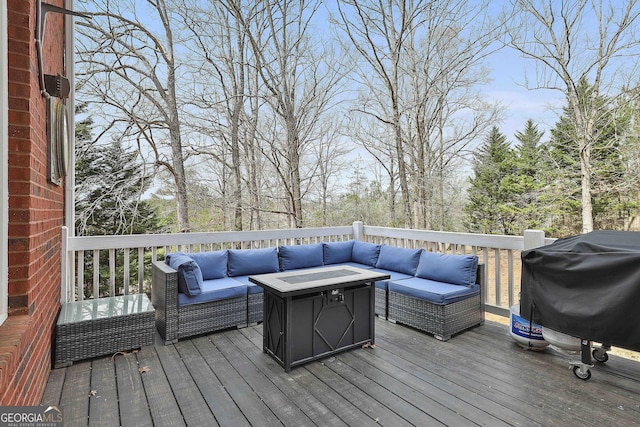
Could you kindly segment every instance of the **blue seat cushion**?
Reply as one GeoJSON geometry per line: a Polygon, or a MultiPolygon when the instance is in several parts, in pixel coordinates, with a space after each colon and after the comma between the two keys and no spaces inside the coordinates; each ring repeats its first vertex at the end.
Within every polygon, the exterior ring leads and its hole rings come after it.
{"type": "Polygon", "coordinates": [[[272,248],[237,250],[228,250],[228,276],[232,277],[237,276],[260,274],[278,272],[279,268],[277,247],[272,248]]]}
{"type": "Polygon", "coordinates": [[[200,267],[194,260],[183,253],[176,253],[168,254],[164,261],[171,267],[177,271],[179,292],[187,295],[194,296],[198,295],[202,292],[203,276],[200,267]]]}
{"type": "Polygon", "coordinates": [[[447,283],[427,279],[415,278],[410,278],[398,281],[390,281],[388,288],[389,292],[393,292],[428,301],[435,304],[444,305],[463,300],[480,294],[480,290],[479,285],[466,286],[447,283]]]}
{"type": "Polygon", "coordinates": [[[380,280],[375,282],[375,286],[378,290],[379,289],[387,291],[388,290],[388,286],[389,280],[380,280]]]}
{"type": "Polygon", "coordinates": [[[416,273],[416,277],[458,285],[471,286],[475,284],[478,264],[478,257],[474,255],[457,255],[436,253],[427,251],[423,251],[420,257],[416,273]]]}
{"type": "Polygon", "coordinates": [[[214,251],[190,253],[186,255],[196,261],[202,272],[203,279],[208,280],[222,278],[227,276],[227,250],[222,250],[218,251],[214,251]]]}
{"type": "Polygon", "coordinates": [[[329,242],[323,243],[323,263],[326,265],[334,264],[345,263],[351,262],[352,258],[352,251],[355,240],[349,240],[348,241],[336,242],[329,242]]]}
{"type": "Polygon", "coordinates": [[[372,243],[359,241],[355,241],[353,246],[352,251],[351,261],[370,266],[375,268],[380,250],[381,245],[372,243]]]}
{"type": "Polygon", "coordinates": [[[249,281],[249,276],[247,275],[243,275],[245,276],[237,276],[233,277],[233,279],[247,286],[247,291],[248,295],[257,294],[257,293],[261,293],[263,292],[263,288],[249,281]]]}
{"type": "Polygon", "coordinates": [[[318,243],[316,244],[290,245],[280,246],[278,249],[279,265],[281,271],[321,266],[323,265],[323,243],[318,243]]]}
{"type": "Polygon", "coordinates": [[[377,288],[386,290],[390,281],[398,280],[402,280],[415,277],[413,275],[409,275],[404,273],[401,273],[396,271],[388,270],[377,268],[373,268],[369,270],[381,273],[390,275],[390,279],[386,280],[379,280],[375,282],[375,287],[377,288]]]}
{"type": "Polygon", "coordinates": [[[203,281],[202,287],[202,291],[199,295],[191,296],[180,293],[178,295],[178,305],[182,306],[187,305],[230,299],[247,295],[247,286],[240,282],[228,277],[223,278],[203,281]]]}
{"type": "Polygon", "coordinates": [[[263,288],[253,283],[249,283],[247,286],[247,291],[248,295],[252,295],[259,294],[264,292],[263,288]]]}
{"type": "Polygon", "coordinates": [[[411,276],[415,275],[419,259],[421,255],[422,249],[413,249],[382,245],[379,254],[376,265],[377,268],[400,272],[411,276]]]}

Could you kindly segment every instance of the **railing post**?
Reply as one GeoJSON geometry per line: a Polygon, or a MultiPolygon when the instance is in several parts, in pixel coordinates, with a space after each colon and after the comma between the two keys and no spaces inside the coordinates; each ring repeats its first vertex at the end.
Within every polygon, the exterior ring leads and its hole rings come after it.
{"type": "Polygon", "coordinates": [[[543,230],[524,230],[524,238],[523,249],[526,250],[537,248],[545,245],[545,234],[543,230]]]}
{"type": "Polygon", "coordinates": [[[363,222],[361,221],[354,221],[352,227],[353,225],[353,235],[355,240],[364,240],[364,229],[363,222]]]}
{"type": "Polygon", "coordinates": [[[61,229],[61,285],[60,303],[66,303],[70,301],[70,292],[69,285],[70,281],[69,278],[70,274],[69,269],[70,267],[68,249],[68,243],[69,231],[67,227],[63,226],[61,229]]]}

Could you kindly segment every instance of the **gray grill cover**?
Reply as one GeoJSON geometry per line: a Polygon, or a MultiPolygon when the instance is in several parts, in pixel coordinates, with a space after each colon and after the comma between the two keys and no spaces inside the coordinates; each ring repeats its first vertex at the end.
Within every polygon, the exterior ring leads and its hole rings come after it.
{"type": "Polygon", "coordinates": [[[640,232],[604,231],[596,231],[586,234],[560,239],[552,244],[522,252],[521,316],[545,327],[577,337],[640,351],[640,232]]]}

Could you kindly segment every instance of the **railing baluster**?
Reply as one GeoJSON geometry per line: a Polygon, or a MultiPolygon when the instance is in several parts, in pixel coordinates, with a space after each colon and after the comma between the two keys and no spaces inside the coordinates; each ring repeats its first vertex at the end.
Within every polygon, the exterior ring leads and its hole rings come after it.
{"type": "Polygon", "coordinates": [[[97,249],[93,251],[92,267],[93,271],[92,270],[93,276],[93,298],[100,298],[100,293],[99,260],[100,250],[97,249]]]}
{"type": "Polygon", "coordinates": [[[78,300],[81,301],[84,299],[84,250],[80,250],[77,255],[78,261],[77,283],[78,291],[77,296],[78,294],[78,300]]]}
{"type": "Polygon", "coordinates": [[[494,251],[495,273],[495,305],[500,306],[501,296],[501,266],[500,249],[495,247],[494,251]]]}
{"type": "Polygon", "coordinates": [[[144,248],[140,247],[138,249],[138,293],[143,293],[144,277],[145,260],[144,257],[144,248]]]}
{"type": "Polygon", "coordinates": [[[508,260],[508,306],[511,307],[514,303],[514,269],[513,250],[509,249],[507,250],[508,260]]]}
{"type": "Polygon", "coordinates": [[[482,262],[486,267],[484,271],[484,281],[483,281],[486,285],[483,290],[483,300],[485,303],[489,303],[488,298],[489,292],[488,294],[489,279],[488,281],[489,275],[489,269],[488,248],[483,246],[482,251],[482,262]]]}
{"type": "Polygon", "coordinates": [[[130,292],[129,287],[130,289],[130,249],[125,247],[124,252],[123,263],[124,261],[123,270],[124,270],[123,277],[124,291],[124,295],[128,295],[130,292]]]}
{"type": "Polygon", "coordinates": [[[115,285],[116,281],[115,268],[116,264],[115,253],[115,249],[109,249],[109,275],[110,291],[109,296],[116,296],[115,285]]]}

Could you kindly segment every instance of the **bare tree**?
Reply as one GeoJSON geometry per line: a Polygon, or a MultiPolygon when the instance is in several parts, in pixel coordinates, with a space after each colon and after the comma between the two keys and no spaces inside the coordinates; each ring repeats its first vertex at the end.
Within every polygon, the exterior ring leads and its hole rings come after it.
{"type": "Polygon", "coordinates": [[[103,134],[117,128],[123,139],[133,141],[143,153],[153,152],[155,164],[169,171],[175,183],[179,231],[189,231],[189,218],[180,117],[180,105],[176,92],[177,71],[178,65],[175,61],[174,35],[169,10],[164,0],[148,0],[144,2],[99,0],[95,1],[80,0],[77,4],[84,6],[84,12],[94,19],[78,21],[76,42],[78,93],[88,102],[94,101],[94,107],[102,108],[104,122],[96,121],[96,127],[104,126],[103,134]]]}
{"type": "Polygon", "coordinates": [[[402,136],[400,91],[401,75],[401,58],[405,43],[410,34],[419,23],[421,13],[428,5],[428,1],[395,1],[374,3],[363,0],[347,0],[336,2],[340,23],[349,40],[377,78],[368,85],[371,91],[378,92],[380,83],[387,95],[381,99],[384,103],[378,106],[378,110],[362,109],[363,114],[369,114],[392,129],[394,137],[394,144],[398,165],[399,180],[402,196],[405,227],[412,227],[411,203],[405,158],[405,147],[402,136]]]}
{"type": "MultiPolygon", "coordinates": [[[[338,23],[361,61],[359,76],[366,92],[360,99],[355,111],[372,118],[391,131],[399,186],[402,199],[404,226],[431,226],[434,215],[430,210],[437,200],[443,206],[445,170],[464,153],[466,148],[497,119],[499,110],[483,101],[475,88],[486,81],[487,72],[481,68],[482,62],[493,50],[501,27],[487,19],[487,2],[478,3],[454,0],[428,1],[393,0],[388,2],[371,2],[363,0],[337,1],[338,23]]],[[[386,152],[384,141],[379,141],[378,153],[386,152]]],[[[441,207],[438,218],[445,217],[441,207]]]]}
{"type": "Polygon", "coordinates": [[[575,127],[576,139],[579,154],[581,177],[582,232],[593,231],[592,182],[592,149],[599,136],[597,124],[601,122],[603,111],[597,102],[581,98],[579,91],[580,82],[585,79],[592,88],[591,99],[598,99],[601,94],[613,98],[632,95],[625,88],[637,74],[640,39],[638,32],[640,4],[634,0],[605,1],[575,0],[541,1],[527,0],[512,0],[512,22],[509,27],[507,44],[517,50],[525,57],[537,61],[537,83],[531,88],[542,88],[560,91],[567,96],[571,118],[575,127]]]}
{"type": "Polygon", "coordinates": [[[388,200],[389,224],[394,225],[399,224],[397,208],[398,190],[398,172],[396,166],[396,150],[393,141],[393,132],[383,123],[378,120],[371,120],[370,116],[362,115],[351,115],[349,124],[346,128],[346,132],[356,141],[359,141],[365,150],[370,154],[387,176],[388,180],[388,186],[386,192],[388,195],[388,200]]]}
{"type": "Polygon", "coordinates": [[[233,229],[243,230],[243,182],[247,179],[243,172],[248,168],[251,177],[256,173],[250,169],[255,163],[244,163],[254,149],[257,109],[247,108],[251,98],[257,97],[257,88],[248,83],[252,67],[250,63],[250,47],[244,25],[251,25],[259,2],[248,2],[240,0],[228,0],[224,2],[214,0],[204,1],[183,0],[178,12],[183,21],[186,32],[190,33],[189,44],[193,59],[191,66],[194,83],[191,90],[190,103],[193,108],[190,112],[190,127],[207,138],[197,149],[198,153],[208,155],[216,162],[223,164],[230,173],[231,190],[228,198],[233,210],[233,229]]]}
{"type": "Polygon", "coordinates": [[[318,193],[321,207],[321,225],[326,226],[330,225],[328,222],[329,215],[328,208],[328,203],[331,198],[337,195],[332,189],[340,177],[340,173],[345,169],[348,161],[346,157],[351,150],[346,146],[339,133],[341,126],[335,123],[326,123],[325,132],[313,146],[313,150],[317,167],[316,177],[313,181],[312,186],[316,188],[318,193]]]}
{"type": "MultiPolygon", "coordinates": [[[[319,120],[331,107],[342,76],[328,61],[328,48],[320,43],[320,39],[312,40],[311,23],[320,5],[319,1],[282,0],[275,2],[263,0],[256,11],[259,16],[252,22],[244,21],[244,27],[249,39],[262,86],[261,98],[265,101],[264,107],[269,107],[270,114],[262,113],[261,134],[264,143],[261,147],[262,152],[272,164],[286,195],[287,202],[286,211],[291,220],[291,226],[303,227],[302,200],[304,191],[302,182],[311,178],[301,176],[302,161],[310,146],[317,137],[319,120]]],[[[236,8],[241,6],[227,1],[228,7],[236,8]]]]}
{"type": "Polygon", "coordinates": [[[410,180],[415,202],[416,225],[423,228],[442,229],[446,222],[445,203],[445,192],[446,180],[452,176],[451,171],[458,169],[461,161],[472,144],[499,120],[501,111],[499,106],[485,101],[478,88],[488,83],[488,71],[483,65],[486,58],[496,50],[502,25],[490,19],[487,13],[488,2],[447,1],[432,2],[421,14],[422,26],[411,33],[402,68],[407,76],[403,97],[403,109],[406,113],[405,135],[412,164],[410,180]]]}

